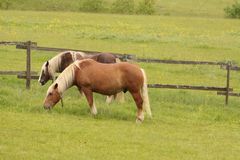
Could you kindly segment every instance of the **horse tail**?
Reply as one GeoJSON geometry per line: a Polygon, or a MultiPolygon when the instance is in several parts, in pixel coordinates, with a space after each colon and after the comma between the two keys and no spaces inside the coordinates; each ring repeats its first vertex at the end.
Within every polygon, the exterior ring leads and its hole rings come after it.
{"type": "Polygon", "coordinates": [[[123,62],[118,58],[116,58],[116,63],[118,63],[123,62]]]}
{"type": "Polygon", "coordinates": [[[141,93],[143,100],[143,108],[150,117],[152,117],[152,115],[149,101],[148,92],[147,79],[144,69],[141,68],[141,69],[143,76],[144,80],[143,85],[141,89],[141,93]]]}

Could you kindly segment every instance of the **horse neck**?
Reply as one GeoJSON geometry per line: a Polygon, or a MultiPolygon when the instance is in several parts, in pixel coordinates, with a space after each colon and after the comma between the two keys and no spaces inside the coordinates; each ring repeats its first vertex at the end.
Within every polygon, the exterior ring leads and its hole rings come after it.
{"type": "Polygon", "coordinates": [[[53,75],[52,76],[57,72],[61,71],[60,70],[61,61],[61,57],[62,56],[58,55],[54,57],[50,60],[49,61],[50,66],[49,64],[50,68],[48,69],[52,71],[51,72],[53,75]]]}
{"type": "Polygon", "coordinates": [[[82,59],[86,56],[88,56],[83,52],[79,52],[71,51],[73,62],[75,62],[77,60],[82,59]]]}
{"type": "Polygon", "coordinates": [[[73,64],[72,64],[64,70],[59,76],[56,81],[57,84],[58,82],[58,88],[60,93],[62,93],[66,90],[72,86],[73,86],[75,79],[75,68],[73,64]]]}

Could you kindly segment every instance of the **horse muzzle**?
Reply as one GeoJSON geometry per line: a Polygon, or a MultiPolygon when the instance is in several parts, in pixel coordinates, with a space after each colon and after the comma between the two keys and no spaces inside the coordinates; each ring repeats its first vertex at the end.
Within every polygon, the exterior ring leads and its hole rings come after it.
{"type": "Polygon", "coordinates": [[[53,107],[52,106],[51,104],[45,104],[43,105],[44,109],[49,110],[53,107]]]}
{"type": "Polygon", "coordinates": [[[43,86],[46,82],[42,80],[40,80],[39,83],[43,86]]]}

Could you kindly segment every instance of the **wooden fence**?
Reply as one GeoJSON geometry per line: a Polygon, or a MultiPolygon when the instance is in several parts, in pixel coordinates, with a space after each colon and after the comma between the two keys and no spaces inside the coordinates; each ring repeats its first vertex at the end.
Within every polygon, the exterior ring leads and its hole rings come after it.
{"type": "MultiPolygon", "coordinates": [[[[193,65],[214,65],[226,70],[226,86],[222,87],[204,86],[195,86],[185,85],[163,84],[148,84],[149,89],[150,88],[158,88],[179,89],[199,90],[212,91],[217,91],[218,96],[219,95],[224,95],[225,97],[225,102],[226,106],[228,104],[229,96],[240,96],[240,93],[235,93],[231,92],[234,90],[230,87],[230,71],[233,70],[237,71],[240,70],[240,67],[236,66],[233,66],[231,62],[222,62],[200,61],[186,61],[172,60],[150,59],[136,58],[135,54],[130,54],[110,53],[117,56],[122,60],[124,61],[131,60],[139,62],[150,63],[176,64],[193,65]]],[[[27,41],[29,42],[0,42],[0,45],[16,45],[17,50],[18,49],[22,49],[26,50],[26,71],[16,71],[11,73],[8,71],[10,75],[17,73],[19,79],[20,78],[26,79],[26,88],[29,89],[31,83],[31,79],[38,79],[38,77],[35,73],[37,72],[31,72],[31,51],[33,50],[46,51],[53,51],[60,52],[68,50],[79,51],[91,54],[97,54],[102,53],[104,52],[93,51],[79,50],[75,49],[63,48],[59,48],[45,47],[37,46],[36,42],[27,41]]],[[[0,71],[0,74],[4,74],[4,71],[0,71]]]]}
{"type": "Polygon", "coordinates": [[[0,75],[12,75],[21,74],[25,74],[27,75],[26,82],[26,88],[29,89],[30,89],[31,74],[36,74],[36,72],[32,72],[31,69],[31,46],[37,46],[37,43],[36,42],[32,42],[30,41],[26,42],[12,41],[13,42],[6,41],[2,41],[1,40],[0,45],[16,45],[14,46],[20,45],[27,46],[26,53],[27,53],[26,58],[26,71],[0,71],[0,75]]]}

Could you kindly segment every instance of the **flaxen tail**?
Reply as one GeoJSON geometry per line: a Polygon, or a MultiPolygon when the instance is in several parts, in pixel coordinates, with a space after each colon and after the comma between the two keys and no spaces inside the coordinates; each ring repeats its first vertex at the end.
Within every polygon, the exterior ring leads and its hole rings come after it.
{"type": "Polygon", "coordinates": [[[114,59],[116,60],[116,64],[117,63],[123,62],[118,58],[114,59]]]}
{"type": "Polygon", "coordinates": [[[142,68],[141,70],[143,74],[144,82],[141,90],[141,94],[143,99],[143,108],[150,117],[152,117],[151,109],[150,107],[148,93],[147,78],[144,70],[142,68]]]}

